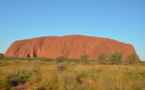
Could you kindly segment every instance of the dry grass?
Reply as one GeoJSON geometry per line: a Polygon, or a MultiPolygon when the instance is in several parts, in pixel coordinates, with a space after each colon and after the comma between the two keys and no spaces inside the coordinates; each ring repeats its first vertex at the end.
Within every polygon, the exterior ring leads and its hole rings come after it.
{"type": "Polygon", "coordinates": [[[79,62],[80,63],[74,62],[66,62],[56,63],[52,61],[49,62],[45,61],[38,61],[40,60],[34,61],[27,61],[25,60],[21,61],[19,60],[7,61],[3,60],[5,61],[0,61],[0,89],[10,89],[15,90],[15,86],[13,86],[10,82],[10,78],[7,77],[11,77],[12,80],[15,77],[19,82],[21,78],[25,78],[24,80],[27,80],[23,83],[19,83],[17,84],[33,83],[37,83],[39,87],[28,88],[31,90],[38,90],[37,88],[43,87],[44,88],[48,90],[56,89],[57,90],[145,90],[145,66],[143,65],[99,65],[94,63],[90,63],[86,64],[79,62]],[[66,68],[63,70],[60,69],[57,67],[61,65],[66,68]],[[21,71],[25,71],[26,73],[17,73],[21,71]],[[25,74],[29,73],[29,75],[25,74]]]}

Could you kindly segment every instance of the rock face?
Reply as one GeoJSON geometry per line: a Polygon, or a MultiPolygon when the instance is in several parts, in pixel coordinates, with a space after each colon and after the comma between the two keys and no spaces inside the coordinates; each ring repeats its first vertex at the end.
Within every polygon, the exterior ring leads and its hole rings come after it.
{"type": "Polygon", "coordinates": [[[80,58],[80,56],[86,54],[90,56],[89,60],[94,60],[96,59],[98,54],[102,52],[108,53],[109,54],[115,52],[123,52],[124,56],[124,60],[125,60],[127,55],[133,54],[136,53],[135,50],[132,45],[128,44],[127,44],[110,39],[97,37],[84,36],[78,35],[71,35],[67,36],[59,37],[54,36],[42,37],[30,39],[25,40],[15,41],[8,49],[5,54],[6,57],[40,57],[55,58],[59,56],[64,56],[70,58],[80,58]]]}

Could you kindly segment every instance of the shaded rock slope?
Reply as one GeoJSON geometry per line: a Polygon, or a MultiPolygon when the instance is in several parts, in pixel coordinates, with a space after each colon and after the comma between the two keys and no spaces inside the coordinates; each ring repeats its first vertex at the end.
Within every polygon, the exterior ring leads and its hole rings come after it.
{"type": "Polygon", "coordinates": [[[89,60],[90,59],[96,59],[97,55],[102,52],[108,53],[109,54],[115,52],[122,52],[124,53],[124,57],[123,58],[125,59],[127,55],[133,54],[136,53],[136,52],[133,46],[129,44],[127,44],[110,39],[106,38],[95,37],[78,35],[69,35],[67,36],[58,37],[54,36],[42,37],[37,38],[29,39],[24,40],[16,41],[9,47],[5,54],[6,57],[42,57],[51,58],[55,58],[59,56],[64,56],[70,58],[80,58],[80,56],[86,54],[90,56],[89,60]]]}

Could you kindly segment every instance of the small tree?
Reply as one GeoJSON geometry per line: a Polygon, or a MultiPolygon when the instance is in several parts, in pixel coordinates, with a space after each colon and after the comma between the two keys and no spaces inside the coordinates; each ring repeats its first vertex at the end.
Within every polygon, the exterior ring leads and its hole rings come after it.
{"type": "Polygon", "coordinates": [[[100,64],[104,64],[105,61],[107,61],[107,57],[108,57],[106,53],[100,53],[97,57],[97,62],[100,64]]]}
{"type": "Polygon", "coordinates": [[[139,58],[137,54],[132,54],[127,56],[127,60],[131,63],[133,63],[137,61],[138,59],[139,61],[139,58]]]}
{"type": "Polygon", "coordinates": [[[86,55],[81,55],[80,59],[81,57],[81,60],[88,60],[89,56],[90,55],[88,55],[84,54],[86,55]]]}
{"type": "Polygon", "coordinates": [[[4,58],[4,54],[0,53],[0,59],[3,59],[4,58]]]}
{"type": "Polygon", "coordinates": [[[110,55],[109,56],[109,63],[112,64],[120,64],[122,61],[122,56],[123,56],[122,52],[115,52],[110,55]]]}

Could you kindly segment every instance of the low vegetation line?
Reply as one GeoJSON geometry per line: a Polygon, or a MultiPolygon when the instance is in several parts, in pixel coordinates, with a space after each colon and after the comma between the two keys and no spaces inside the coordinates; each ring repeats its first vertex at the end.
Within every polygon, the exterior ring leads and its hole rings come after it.
{"type": "Polygon", "coordinates": [[[2,56],[0,60],[0,90],[23,90],[21,89],[30,90],[145,90],[145,63],[142,61],[136,61],[136,56],[134,55],[127,56],[130,61],[122,61],[122,53],[118,52],[109,55],[109,56],[104,53],[101,53],[97,58],[97,60],[88,60],[89,56],[82,55],[79,59],[70,59],[62,56],[54,59],[38,57],[36,58],[28,58],[8,57],[4,57],[2,56]]]}

